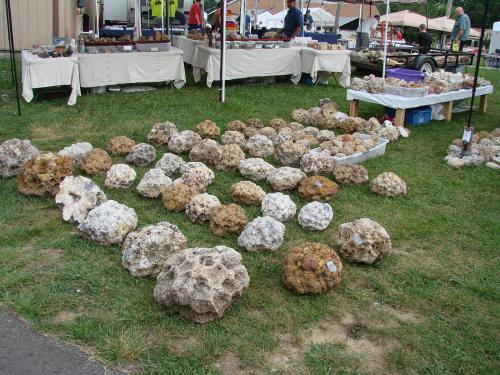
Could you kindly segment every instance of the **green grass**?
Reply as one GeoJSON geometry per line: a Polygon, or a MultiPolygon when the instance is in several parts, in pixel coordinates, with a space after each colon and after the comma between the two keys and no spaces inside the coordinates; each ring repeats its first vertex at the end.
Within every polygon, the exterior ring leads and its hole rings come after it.
{"type": "MultiPolygon", "coordinates": [[[[251,373],[270,373],[349,374],[382,373],[421,374],[493,374],[499,367],[499,255],[499,173],[484,167],[451,170],[443,160],[449,143],[461,135],[467,115],[457,114],[452,122],[432,122],[430,126],[413,128],[410,138],[388,145],[385,156],[365,163],[372,178],[384,171],[394,171],[407,182],[409,191],[405,198],[387,199],[371,194],[367,186],[345,187],[331,203],[336,214],[330,228],[320,233],[305,232],[294,219],[287,224],[284,244],[276,253],[249,253],[237,246],[237,236],[220,239],[213,236],[207,226],[191,224],[183,214],[165,211],[160,200],[145,200],[132,189],[121,191],[104,189],[104,175],[92,179],[111,197],[136,209],[140,226],[165,220],[178,224],[191,247],[224,244],[240,250],[251,279],[250,287],[228,310],[223,319],[207,325],[196,325],[160,308],[153,300],[154,279],[132,277],[121,265],[121,248],[98,246],[79,237],[73,224],[63,223],[53,199],[20,196],[15,179],[0,179],[0,303],[19,313],[37,329],[88,348],[105,361],[137,373],[154,374],[194,374],[219,373],[231,364],[251,373]],[[395,251],[372,267],[346,264],[341,285],[321,296],[296,296],[283,287],[280,280],[282,262],[291,247],[305,240],[333,244],[339,224],[366,216],[382,224],[391,235],[395,251]],[[320,326],[346,330],[346,318],[355,327],[349,339],[325,329],[327,340],[316,341],[313,334],[320,326]],[[289,353],[291,365],[280,368],[271,362],[272,353],[289,353]],[[366,345],[376,349],[377,367],[373,363],[366,345]]],[[[153,93],[84,95],[73,108],[65,106],[67,95],[22,105],[23,116],[12,116],[13,103],[0,107],[0,141],[13,137],[30,139],[38,149],[56,151],[76,141],[87,141],[103,149],[112,136],[125,135],[143,143],[153,122],[171,120],[182,129],[190,129],[207,117],[223,127],[232,119],[283,117],[288,120],[292,108],[310,108],[322,97],[334,98],[344,112],[348,110],[344,89],[334,85],[315,87],[285,83],[270,85],[228,85],[226,104],[218,104],[218,91],[192,82],[180,90],[162,89],[153,93]]],[[[474,114],[475,130],[492,130],[500,125],[500,95],[496,92],[490,97],[488,114],[474,114]]],[[[216,181],[207,189],[224,203],[230,202],[229,185],[242,179],[238,172],[216,172],[216,181]]],[[[365,118],[382,113],[383,107],[361,103],[360,115],[365,118]]],[[[500,88],[500,73],[486,69],[481,74],[500,88]]],[[[259,215],[258,207],[245,207],[250,219],[259,215]]],[[[306,203],[295,194],[291,196],[300,208],[306,203]]],[[[138,168],[138,181],[149,167],[138,168]]],[[[0,80],[0,89],[7,89],[7,80],[0,80]]],[[[158,158],[167,150],[158,146],[158,158]]]]}

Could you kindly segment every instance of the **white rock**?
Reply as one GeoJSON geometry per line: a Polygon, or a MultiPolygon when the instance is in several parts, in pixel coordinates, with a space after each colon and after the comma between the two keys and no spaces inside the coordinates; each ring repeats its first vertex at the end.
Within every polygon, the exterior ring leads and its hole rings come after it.
{"type": "Polygon", "coordinates": [[[179,172],[180,168],[187,163],[183,159],[175,154],[170,153],[165,153],[156,164],[154,168],[161,168],[167,176],[171,176],[179,172]]]}
{"type": "Polygon", "coordinates": [[[268,216],[258,217],[246,225],[245,228],[238,239],[238,245],[249,251],[258,251],[263,250],[276,251],[281,245],[284,239],[285,227],[282,223],[268,216]]]}
{"type": "Polygon", "coordinates": [[[318,132],[316,137],[320,143],[321,142],[328,141],[334,138],[335,137],[335,133],[333,131],[329,130],[322,130],[318,132]]]}
{"type": "Polygon", "coordinates": [[[300,163],[302,171],[306,173],[317,174],[329,173],[332,172],[335,166],[329,150],[318,151],[312,150],[303,156],[300,163]]]}
{"type": "Polygon", "coordinates": [[[500,165],[494,162],[489,162],[485,163],[485,166],[492,169],[499,169],[500,167],[500,165]]]}
{"type": "Polygon", "coordinates": [[[211,213],[214,208],[220,206],[221,204],[219,200],[216,196],[206,193],[202,193],[197,195],[193,197],[186,207],[186,215],[192,222],[201,224],[209,222],[211,213]]]}
{"type": "Polygon", "coordinates": [[[306,229],[318,231],[323,230],[327,228],[331,222],[333,218],[333,211],[331,206],[328,203],[312,202],[305,205],[300,211],[298,217],[298,221],[301,226],[306,229]]]}
{"type": "Polygon", "coordinates": [[[105,186],[112,188],[127,188],[131,186],[136,178],[136,174],[135,170],[126,164],[113,164],[106,174],[105,186]]]}
{"type": "Polygon", "coordinates": [[[165,174],[161,168],[153,168],[144,174],[136,189],[138,193],[145,197],[150,198],[154,198],[158,197],[163,189],[172,184],[172,180],[167,176],[165,174]]]}
{"type": "Polygon", "coordinates": [[[267,181],[272,187],[274,191],[293,190],[301,180],[306,177],[306,174],[298,168],[288,167],[281,167],[273,172],[267,177],[267,181]]]}
{"type": "Polygon", "coordinates": [[[264,160],[260,158],[251,158],[240,161],[239,168],[240,173],[244,176],[247,177],[253,181],[258,181],[266,179],[270,174],[276,170],[275,167],[264,160]]]}
{"type": "Polygon", "coordinates": [[[237,144],[241,147],[244,147],[246,143],[246,139],[244,135],[240,132],[236,131],[226,131],[222,136],[221,138],[222,144],[237,144]]]}
{"type": "Polygon", "coordinates": [[[261,204],[261,208],[263,216],[268,216],[273,218],[278,221],[283,222],[291,219],[295,216],[297,207],[295,203],[291,199],[288,195],[278,192],[268,194],[264,197],[261,204]]]}
{"type": "Polygon", "coordinates": [[[74,164],[77,165],[81,164],[83,157],[93,149],[93,147],[90,143],[86,142],[82,142],[80,143],[76,143],[64,148],[58,152],[58,155],[63,156],[67,156],[73,158],[74,164]]]}
{"type": "Polygon", "coordinates": [[[245,147],[251,155],[257,158],[267,157],[272,155],[274,151],[273,143],[270,139],[265,136],[260,134],[256,134],[249,139],[246,144],[245,147]]]}
{"type": "Polygon", "coordinates": [[[445,161],[447,161],[448,166],[449,166],[456,169],[460,168],[466,165],[466,163],[463,159],[459,157],[447,156],[446,158],[445,156],[445,161]]]}
{"type": "Polygon", "coordinates": [[[168,148],[170,151],[178,154],[188,152],[197,144],[201,142],[202,139],[200,135],[190,130],[186,130],[174,134],[171,136],[168,144],[168,148]]]}
{"type": "Polygon", "coordinates": [[[32,157],[38,154],[38,150],[33,146],[29,140],[20,140],[15,138],[7,140],[0,145],[0,177],[8,177],[16,175],[21,171],[23,165],[27,163],[32,157]]]}
{"type": "Polygon", "coordinates": [[[126,157],[126,161],[134,165],[139,166],[143,166],[148,164],[152,162],[156,159],[156,152],[155,148],[151,145],[146,143],[139,143],[131,148],[130,152],[126,157]]]}

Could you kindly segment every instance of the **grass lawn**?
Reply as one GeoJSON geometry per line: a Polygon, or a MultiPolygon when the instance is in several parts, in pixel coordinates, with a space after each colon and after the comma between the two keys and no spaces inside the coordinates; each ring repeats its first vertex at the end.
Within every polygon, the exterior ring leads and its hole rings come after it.
{"type": "MultiPolygon", "coordinates": [[[[384,171],[393,171],[408,183],[408,196],[390,200],[372,194],[367,186],[345,187],[332,203],[335,217],[329,228],[317,234],[303,230],[295,219],[287,223],[284,245],[275,253],[249,253],[237,246],[237,236],[220,239],[213,236],[207,226],[191,224],[183,214],[165,211],[160,200],[147,200],[131,189],[120,191],[104,188],[104,175],[93,178],[109,197],[136,209],[141,226],[164,220],[177,224],[186,236],[190,247],[224,244],[240,251],[250,276],[250,287],[227,311],[223,319],[204,326],[192,323],[159,307],[153,300],[154,279],[134,278],[121,266],[121,247],[101,247],[79,237],[73,224],[63,223],[53,198],[26,197],[17,192],[16,178],[0,179],[0,303],[27,319],[34,328],[82,346],[106,362],[123,369],[146,374],[260,374],[494,374],[500,366],[499,352],[500,281],[499,253],[500,181],[498,172],[481,166],[452,171],[443,160],[451,140],[461,137],[467,114],[456,114],[452,123],[433,121],[429,126],[412,128],[411,137],[388,145],[385,156],[365,163],[372,178],[384,171]],[[367,216],[383,225],[391,235],[394,251],[372,267],[345,263],[342,284],[320,296],[297,296],[285,289],[280,282],[283,258],[294,245],[307,240],[333,245],[339,224],[367,216]]],[[[74,107],[66,107],[67,95],[22,105],[22,117],[11,116],[14,106],[0,106],[0,142],[13,137],[30,139],[38,149],[56,151],[76,141],[89,141],[96,147],[105,148],[110,137],[122,134],[143,143],[153,123],[170,120],[181,129],[193,129],[202,119],[212,119],[224,128],[229,120],[259,117],[268,122],[275,116],[290,120],[291,109],[313,107],[323,96],[335,99],[343,111],[348,111],[345,90],[334,85],[315,87],[285,83],[270,85],[228,85],[227,104],[217,103],[218,91],[192,82],[180,90],[162,89],[152,93],[83,95],[74,107]]],[[[485,69],[481,75],[493,81],[497,91],[490,97],[488,114],[474,114],[475,129],[490,131],[500,126],[500,72],[485,69]]],[[[231,202],[229,186],[242,179],[238,172],[216,172],[216,181],[207,189],[224,203],[231,202]]],[[[361,103],[360,116],[367,118],[381,113],[383,107],[361,103]]],[[[249,220],[259,216],[259,207],[247,206],[249,220]]],[[[299,208],[307,202],[292,194],[299,208]]],[[[8,75],[3,71],[1,85],[5,88],[8,75]]],[[[149,169],[138,167],[138,179],[149,169]]],[[[158,147],[158,159],[167,149],[158,147]]]]}

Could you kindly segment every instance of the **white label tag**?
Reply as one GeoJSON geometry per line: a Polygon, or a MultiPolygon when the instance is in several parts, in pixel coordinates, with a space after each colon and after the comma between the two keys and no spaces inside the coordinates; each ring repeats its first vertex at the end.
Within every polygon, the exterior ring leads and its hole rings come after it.
{"type": "Polygon", "coordinates": [[[358,233],[356,233],[352,236],[352,240],[357,244],[355,245],[360,245],[364,243],[364,240],[360,237],[358,233]]]}
{"type": "Polygon", "coordinates": [[[326,265],[330,272],[337,272],[337,268],[334,262],[330,260],[330,261],[327,262],[326,265]]]}
{"type": "Polygon", "coordinates": [[[124,51],[132,51],[132,46],[130,45],[125,45],[124,47],[124,51]]]}
{"type": "Polygon", "coordinates": [[[151,52],[158,52],[159,50],[159,48],[157,47],[151,47],[151,52]]]}
{"type": "Polygon", "coordinates": [[[465,127],[462,139],[464,141],[470,143],[472,135],[472,131],[471,130],[467,130],[465,127]]]}

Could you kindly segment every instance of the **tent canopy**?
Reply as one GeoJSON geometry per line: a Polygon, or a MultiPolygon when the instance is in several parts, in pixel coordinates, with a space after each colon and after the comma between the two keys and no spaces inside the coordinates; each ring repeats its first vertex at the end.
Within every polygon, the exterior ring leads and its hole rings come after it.
{"type": "MultiPolygon", "coordinates": [[[[426,24],[426,17],[408,10],[404,10],[399,12],[389,13],[388,18],[390,23],[395,26],[412,27],[418,28],[422,24],[426,24]]],[[[380,19],[382,21],[386,21],[386,15],[382,15],[380,19]]],[[[429,22],[429,28],[431,28],[430,20],[429,22]]]]}
{"type": "MultiPolygon", "coordinates": [[[[433,30],[442,31],[447,33],[451,33],[452,30],[455,22],[456,21],[448,17],[443,16],[443,17],[436,18],[432,19],[429,19],[429,28],[433,30]]],[[[471,28],[470,32],[470,36],[472,37],[479,38],[481,33],[471,28]]]]}

